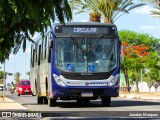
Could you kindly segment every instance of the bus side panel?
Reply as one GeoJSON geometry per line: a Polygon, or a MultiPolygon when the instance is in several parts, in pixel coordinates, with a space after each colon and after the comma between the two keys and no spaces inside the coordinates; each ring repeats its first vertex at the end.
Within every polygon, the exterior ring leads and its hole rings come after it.
{"type": "Polygon", "coordinates": [[[51,67],[51,63],[48,63],[48,72],[49,70],[48,75],[48,97],[52,97],[51,98],[53,97],[52,92],[52,76],[51,67]]]}
{"type": "Polygon", "coordinates": [[[48,75],[49,73],[48,68],[48,64],[47,60],[46,60],[42,62],[40,66],[40,72],[39,70],[40,76],[39,74],[40,78],[40,96],[47,96],[46,93],[46,86],[47,82],[46,84],[46,79],[48,79],[48,75]]]}
{"type": "Polygon", "coordinates": [[[39,89],[38,86],[39,82],[38,77],[39,76],[38,73],[38,67],[36,64],[34,68],[31,68],[31,72],[29,73],[31,73],[30,77],[31,75],[30,80],[31,84],[31,88],[33,95],[37,95],[39,93],[37,93],[39,89]]]}

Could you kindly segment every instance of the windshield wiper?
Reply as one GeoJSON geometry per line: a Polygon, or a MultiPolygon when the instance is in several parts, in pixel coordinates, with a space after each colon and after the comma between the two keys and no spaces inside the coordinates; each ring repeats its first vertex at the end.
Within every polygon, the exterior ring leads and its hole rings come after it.
{"type": "Polygon", "coordinates": [[[93,49],[96,45],[96,44],[99,40],[103,38],[103,35],[99,35],[99,36],[95,41],[94,43],[89,46],[88,51],[89,53],[92,49],[93,51],[93,49]]]}
{"type": "Polygon", "coordinates": [[[78,48],[83,52],[85,51],[83,50],[81,45],[71,36],[70,37],[71,40],[77,47],[78,48]]]}

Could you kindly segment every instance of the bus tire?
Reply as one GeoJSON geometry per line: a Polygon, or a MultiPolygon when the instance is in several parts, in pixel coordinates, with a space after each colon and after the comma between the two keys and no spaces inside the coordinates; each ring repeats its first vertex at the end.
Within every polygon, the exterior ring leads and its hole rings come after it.
{"type": "Polygon", "coordinates": [[[49,107],[53,107],[56,106],[57,102],[56,103],[56,99],[50,98],[49,97],[48,102],[49,107]]]}
{"type": "Polygon", "coordinates": [[[102,105],[105,106],[110,106],[111,102],[111,97],[102,97],[101,100],[102,105]]]}
{"type": "Polygon", "coordinates": [[[48,104],[48,100],[47,97],[44,97],[44,104],[48,104]]]}
{"type": "Polygon", "coordinates": [[[43,104],[43,97],[40,97],[38,94],[37,100],[37,104],[43,104]]]}

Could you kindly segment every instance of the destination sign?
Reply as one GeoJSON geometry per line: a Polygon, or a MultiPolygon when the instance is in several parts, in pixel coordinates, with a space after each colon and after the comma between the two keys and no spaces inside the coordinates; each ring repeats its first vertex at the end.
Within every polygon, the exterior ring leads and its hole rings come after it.
{"type": "Polygon", "coordinates": [[[78,26],[55,26],[55,27],[54,31],[55,35],[109,35],[109,34],[111,35],[116,34],[116,30],[114,29],[117,29],[113,26],[84,26],[78,25],[80,26],[76,25],[78,26]]]}

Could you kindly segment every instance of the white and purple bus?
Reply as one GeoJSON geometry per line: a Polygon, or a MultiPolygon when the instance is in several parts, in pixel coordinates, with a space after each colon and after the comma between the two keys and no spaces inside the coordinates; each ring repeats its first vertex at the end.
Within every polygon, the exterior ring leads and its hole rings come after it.
{"type": "Polygon", "coordinates": [[[88,104],[92,100],[101,99],[102,105],[105,106],[110,106],[111,101],[111,97],[117,97],[119,94],[119,86],[120,64],[120,43],[118,35],[116,26],[114,24],[98,23],[94,23],[91,22],[87,23],[67,23],[64,25],[58,24],[53,24],[52,30],[46,33],[45,37],[39,39],[36,43],[31,45],[31,65],[30,78],[33,95],[37,95],[37,104],[49,104],[49,107],[56,106],[57,100],[76,100],[78,104],[88,104]]]}

